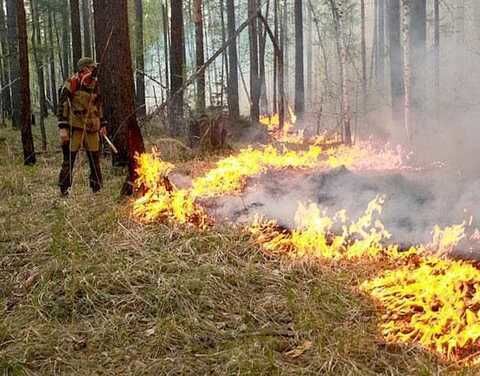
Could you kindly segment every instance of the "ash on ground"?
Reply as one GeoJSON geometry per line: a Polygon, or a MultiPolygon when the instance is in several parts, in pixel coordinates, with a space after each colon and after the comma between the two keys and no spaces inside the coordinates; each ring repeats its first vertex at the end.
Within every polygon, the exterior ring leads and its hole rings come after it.
{"type": "Polygon", "coordinates": [[[295,215],[300,204],[316,203],[320,207],[326,209],[330,216],[341,210],[345,209],[350,219],[355,220],[366,210],[369,202],[379,195],[386,196],[383,211],[379,218],[391,234],[393,242],[406,245],[428,243],[432,238],[432,231],[435,225],[445,227],[480,217],[480,179],[467,178],[442,170],[425,173],[366,173],[358,174],[341,167],[330,171],[272,171],[250,179],[245,190],[241,195],[220,197],[209,203],[208,209],[217,221],[228,221],[238,223],[247,223],[257,216],[276,220],[279,224],[288,228],[293,228],[295,215]]]}

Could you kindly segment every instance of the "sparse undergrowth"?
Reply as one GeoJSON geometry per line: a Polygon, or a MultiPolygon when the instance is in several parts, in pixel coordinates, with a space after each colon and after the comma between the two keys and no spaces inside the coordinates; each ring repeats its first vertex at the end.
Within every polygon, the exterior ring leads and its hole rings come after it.
{"type": "Polygon", "coordinates": [[[41,156],[37,166],[30,168],[21,166],[17,132],[0,129],[0,162],[0,344],[0,370],[1,374],[72,375],[252,374],[376,375],[478,374],[478,369],[460,369],[450,364],[439,364],[435,357],[418,349],[382,344],[377,325],[377,314],[371,301],[358,292],[359,282],[383,265],[340,263],[322,265],[314,261],[294,262],[279,258],[266,258],[243,231],[226,227],[202,231],[158,225],[141,225],[132,220],[130,204],[116,200],[124,176],[111,173],[106,161],[104,165],[106,188],[95,197],[88,192],[84,166],[77,170],[73,196],[62,200],[57,193],[56,178],[61,156],[54,151],[41,156]]]}

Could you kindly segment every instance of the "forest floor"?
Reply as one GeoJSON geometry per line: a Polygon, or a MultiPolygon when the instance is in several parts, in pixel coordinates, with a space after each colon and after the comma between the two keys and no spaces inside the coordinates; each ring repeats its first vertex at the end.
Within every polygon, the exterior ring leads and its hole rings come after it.
{"type": "MultiPolygon", "coordinates": [[[[74,193],[67,199],[59,197],[56,181],[62,155],[52,145],[51,152],[39,155],[36,167],[22,166],[19,132],[0,128],[0,373],[7,375],[152,375],[176,374],[259,375],[437,375],[442,374],[477,375],[480,369],[468,369],[444,363],[433,355],[416,347],[386,345],[382,340],[377,325],[380,314],[370,299],[358,291],[359,282],[381,269],[382,264],[340,262],[323,264],[312,261],[294,262],[290,260],[265,256],[247,234],[235,227],[223,226],[201,231],[190,228],[153,224],[138,224],[131,215],[131,202],[118,200],[118,195],[124,176],[123,172],[116,172],[104,161],[105,189],[95,196],[88,191],[85,164],[77,170],[74,193]]],[[[184,161],[182,166],[187,172],[197,166],[195,161],[184,161]]],[[[56,140],[53,129],[51,140],[56,140]]]]}

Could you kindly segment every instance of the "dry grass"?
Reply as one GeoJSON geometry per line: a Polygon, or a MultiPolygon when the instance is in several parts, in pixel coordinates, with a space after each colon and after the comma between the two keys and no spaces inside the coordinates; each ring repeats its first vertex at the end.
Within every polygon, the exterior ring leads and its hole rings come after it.
{"type": "Polygon", "coordinates": [[[377,329],[377,315],[370,301],[357,292],[358,282],[382,265],[340,263],[325,265],[307,261],[293,264],[287,260],[265,257],[241,229],[223,227],[201,232],[193,229],[137,224],[130,216],[130,204],[116,200],[123,176],[111,173],[105,164],[106,189],[93,197],[88,191],[84,172],[78,173],[74,193],[68,200],[59,198],[55,184],[60,155],[55,153],[43,155],[35,168],[25,168],[20,163],[18,146],[13,140],[19,134],[1,129],[0,134],[7,142],[0,143],[0,321],[0,373],[6,375],[210,375],[416,375],[451,374],[476,375],[478,371],[457,368],[453,365],[441,364],[432,356],[417,349],[382,344],[377,329]]]}

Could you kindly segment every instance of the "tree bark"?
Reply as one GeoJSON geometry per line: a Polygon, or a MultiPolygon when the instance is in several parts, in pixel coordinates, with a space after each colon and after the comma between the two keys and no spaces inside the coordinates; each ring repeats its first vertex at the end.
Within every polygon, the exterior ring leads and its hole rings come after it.
{"type": "Polygon", "coordinates": [[[73,64],[77,69],[77,64],[81,57],[83,56],[82,51],[82,43],[81,30],[80,19],[79,0],[70,0],[71,23],[72,45],[72,50],[73,64]]]}
{"type": "Polygon", "coordinates": [[[6,18],[4,10],[4,0],[0,0],[0,44],[1,52],[2,56],[0,70],[1,68],[1,85],[3,89],[2,93],[2,121],[6,117],[11,118],[12,109],[11,98],[11,89],[10,91],[8,72],[10,71],[8,57],[9,53],[8,49],[7,36],[7,27],[6,18]]]}
{"type": "MultiPolygon", "coordinates": [[[[250,91],[252,103],[251,105],[250,114],[251,121],[255,123],[259,121],[260,112],[259,107],[259,61],[258,38],[258,33],[257,22],[251,22],[249,26],[250,54],[250,91]]],[[[257,12],[257,0],[248,0],[248,5],[249,17],[254,16],[257,12]]]]}
{"type": "Polygon", "coordinates": [[[307,48],[306,55],[307,59],[306,66],[307,66],[306,73],[307,80],[306,87],[306,94],[308,107],[310,108],[312,104],[313,98],[313,84],[314,80],[313,73],[313,15],[310,8],[307,6],[305,7],[307,14],[307,48]]]}
{"type": "Polygon", "coordinates": [[[378,14],[377,18],[378,22],[377,31],[378,34],[377,41],[378,42],[376,51],[377,55],[377,66],[376,77],[377,85],[381,93],[384,89],[385,73],[385,0],[377,0],[378,2],[377,10],[378,14]]]}
{"type": "MultiPolygon", "coordinates": [[[[230,45],[228,49],[229,59],[228,91],[228,102],[230,115],[234,121],[240,118],[239,98],[239,91],[238,84],[239,80],[238,75],[238,67],[237,44],[236,39],[235,42],[230,45]]],[[[234,0],[227,0],[227,13],[228,35],[229,40],[234,36],[236,27],[235,10],[234,0]]]]}
{"type": "MultiPolygon", "coordinates": [[[[273,80],[272,92],[273,98],[272,100],[273,104],[273,112],[275,115],[278,111],[278,90],[277,92],[278,86],[278,59],[277,54],[274,55],[273,80]]],[[[278,1],[274,0],[274,37],[278,42],[279,34],[279,12],[278,1]]]]}
{"type": "Polygon", "coordinates": [[[91,6],[90,0],[82,0],[82,9],[83,31],[83,50],[85,56],[93,57],[92,54],[93,53],[91,43],[91,10],[90,6],[91,6]]]}
{"type": "Polygon", "coordinates": [[[404,127],[407,140],[411,141],[412,139],[413,124],[412,113],[412,92],[413,88],[412,81],[411,35],[410,31],[411,15],[410,0],[402,0],[403,13],[403,34],[404,68],[404,88],[405,92],[404,101],[404,127]]]}
{"type": "Polygon", "coordinates": [[[94,0],[95,44],[97,57],[101,59],[101,65],[99,71],[100,83],[104,98],[104,103],[108,103],[109,110],[108,114],[114,141],[120,152],[120,158],[126,158],[128,166],[128,174],[121,193],[128,196],[134,192],[133,185],[137,178],[137,162],[135,156],[145,151],[142,135],[136,119],[135,102],[135,93],[128,24],[128,9],[127,0],[94,0]],[[116,14],[115,20],[110,16],[116,14]]]}
{"type": "MultiPolygon", "coordinates": [[[[266,69],[265,64],[266,44],[267,34],[260,19],[259,18],[258,25],[259,47],[259,79],[260,113],[264,114],[268,113],[268,101],[266,83],[266,69]]],[[[270,4],[270,0],[267,0],[266,7],[265,20],[268,20],[269,10],[270,4]]]]}
{"type": "Polygon", "coordinates": [[[24,2],[23,0],[17,0],[17,16],[18,38],[18,61],[17,63],[20,69],[20,91],[21,95],[20,106],[20,116],[21,134],[25,165],[34,165],[36,162],[36,158],[31,126],[31,105],[30,92],[28,50],[26,16],[24,2]]]}
{"type": "Polygon", "coordinates": [[[56,71],[55,54],[54,56],[55,44],[53,34],[53,11],[49,9],[48,18],[48,37],[50,46],[49,47],[50,71],[51,89],[52,87],[51,94],[52,102],[54,109],[54,113],[56,113],[57,103],[58,105],[57,88],[56,71]]]}
{"type": "Polygon", "coordinates": [[[137,114],[140,118],[144,118],[146,115],[145,83],[145,78],[143,73],[145,69],[144,52],[144,17],[142,0],[135,0],[136,27],[135,30],[136,39],[135,37],[136,55],[136,100],[137,114]]]}
{"type": "Polygon", "coordinates": [[[388,0],[388,10],[387,14],[388,18],[389,42],[390,74],[392,105],[392,116],[395,126],[401,127],[404,122],[403,115],[404,115],[403,104],[405,92],[403,78],[403,65],[401,41],[401,15],[400,0],[388,0]]]}
{"type": "Polygon", "coordinates": [[[17,0],[7,0],[7,33],[10,68],[10,76],[12,111],[12,126],[19,129],[21,126],[21,113],[20,109],[21,103],[21,91],[20,72],[18,50],[17,14],[17,0]]]}
{"type": "MultiPolygon", "coordinates": [[[[71,55],[71,46],[70,42],[71,38],[70,39],[68,8],[64,7],[62,13],[62,22],[61,20],[62,28],[62,41],[63,67],[62,72],[63,76],[63,80],[66,80],[70,75],[70,60],[72,60],[71,55]]],[[[71,66],[75,66],[77,62],[73,62],[71,66]]]]}
{"type": "Polygon", "coordinates": [[[362,109],[364,116],[367,111],[366,106],[367,108],[367,97],[368,93],[367,78],[367,62],[366,39],[366,17],[365,0],[361,0],[361,50],[362,72],[362,109]]]}
{"type": "MultiPolygon", "coordinates": [[[[438,100],[440,89],[440,7],[439,0],[434,0],[434,88],[435,106],[435,110],[438,115],[438,100]]],[[[480,9],[480,6],[476,5],[475,7],[480,9]]]]}
{"type": "Polygon", "coordinates": [[[295,49],[295,112],[298,117],[302,117],[305,110],[305,94],[304,71],[304,51],[303,28],[303,4],[302,0],[295,0],[295,38],[296,42],[295,49]]]}
{"type": "MultiPolygon", "coordinates": [[[[222,80],[221,105],[223,109],[224,106],[224,98],[226,90],[225,80],[228,85],[229,77],[229,64],[228,51],[225,51],[223,55],[222,54],[223,59],[222,80]]],[[[226,43],[227,38],[227,34],[225,18],[225,5],[224,0],[219,0],[220,2],[221,26],[222,40],[222,44],[226,43]]]]}
{"type": "MultiPolygon", "coordinates": [[[[170,86],[172,94],[176,92],[183,86],[184,54],[184,35],[183,12],[183,0],[171,0],[171,39],[170,52],[171,84],[170,86]]],[[[178,136],[182,134],[183,130],[183,118],[184,96],[182,91],[180,94],[176,95],[171,99],[168,113],[169,117],[169,125],[171,136],[178,136]]]]}
{"type": "Polygon", "coordinates": [[[40,30],[38,0],[30,0],[33,30],[31,39],[32,49],[37,76],[39,103],[40,111],[39,109],[40,126],[42,142],[42,150],[47,151],[47,143],[45,127],[45,117],[48,115],[46,106],[45,87],[45,81],[42,58],[39,51],[42,51],[40,30]]]}
{"type": "Polygon", "coordinates": [[[167,97],[169,94],[169,80],[170,76],[169,69],[169,50],[170,46],[169,41],[169,29],[168,10],[167,8],[168,0],[165,0],[165,4],[162,4],[162,16],[163,24],[164,50],[165,78],[166,76],[167,97]]]}
{"type": "Polygon", "coordinates": [[[426,42],[427,38],[426,25],[426,15],[427,7],[426,0],[410,1],[410,26],[411,60],[411,70],[412,90],[411,94],[412,104],[412,116],[413,123],[411,124],[412,136],[416,131],[417,125],[425,120],[423,115],[425,110],[426,93],[424,69],[426,65],[426,42]]]}
{"type": "Polygon", "coordinates": [[[345,10],[342,2],[341,7],[336,4],[335,0],[330,0],[330,4],[334,21],[335,35],[337,50],[339,61],[339,67],[341,86],[340,84],[341,111],[342,137],[345,144],[350,145],[352,144],[351,123],[350,100],[348,82],[348,69],[347,71],[348,55],[346,45],[344,39],[344,32],[343,19],[345,15],[345,10]]]}
{"type": "MultiPolygon", "coordinates": [[[[193,0],[193,4],[194,10],[193,9],[195,27],[196,63],[196,70],[200,69],[204,64],[204,33],[202,5],[202,0],[193,0]]],[[[200,114],[204,113],[206,107],[205,94],[206,88],[205,73],[203,72],[199,77],[197,81],[196,106],[196,111],[200,114]]]]}

